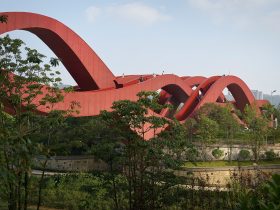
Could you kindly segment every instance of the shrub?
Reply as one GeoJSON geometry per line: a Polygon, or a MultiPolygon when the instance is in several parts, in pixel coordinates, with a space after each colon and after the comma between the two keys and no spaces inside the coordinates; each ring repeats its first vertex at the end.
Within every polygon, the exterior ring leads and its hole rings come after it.
{"type": "Polygon", "coordinates": [[[197,160],[199,156],[199,152],[196,148],[192,147],[193,148],[188,149],[186,153],[186,160],[193,161],[197,160]]]}
{"type": "Polygon", "coordinates": [[[50,207],[61,208],[71,210],[82,210],[101,209],[108,210],[113,208],[113,201],[108,197],[110,193],[109,188],[105,185],[106,181],[102,176],[99,177],[92,174],[83,174],[85,173],[78,174],[57,175],[46,178],[46,185],[44,189],[43,200],[43,205],[50,207]]]}
{"type": "Polygon", "coordinates": [[[221,158],[224,154],[224,152],[218,148],[217,148],[213,150],[212,151],[212,155],[217,159],[221,158]]]}
{"type": "Polygon", "coordinates": [[[241,151],[240,149],[238,156],[238,160],[245,161],[243,160],[248,160],[250,157],[250,152],[248,150],[244,149],[242,149],[241,151]]]}
{"type": "Polygon", "coordinates": [[[277,156],[275,152],[271,149],[271,150],[265,152],[265,158],[268,160],[272,160],[276,158],[277,156]]]}

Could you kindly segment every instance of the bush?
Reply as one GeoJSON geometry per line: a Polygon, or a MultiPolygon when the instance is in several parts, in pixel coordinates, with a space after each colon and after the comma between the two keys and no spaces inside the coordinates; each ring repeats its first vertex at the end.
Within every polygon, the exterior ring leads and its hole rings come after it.
{"type": "Polygon", "coordinates": [[[217,159],[221,158],[224,154],[224,152],[218,148],[213,150],[212,151],[212,155],[217,159]]]}
{"type": "Polygon", "coordinates": [[[238,156],[238,160],[245,161],[243,160],[248,160],[250,157],[250,152],[248,150],[244,149],[242,149],[241,151],[240,149],[238,156]]]}
{"type": "Polygon", "coordinates": [[[265,158],[268,160],[272,160],[276,158],[277,156],[275,152],[271,149],[271,150],[265,152],[265,158]]]}
{"type": "Polygon", "coordinates": [[[189,149],[188,149],[186,153],[186,160],[190,161],[194,161],[198,159],[199,155],[199,151],[195,148],[193,147],[189,149]]]}
{"type": "Polygon", "coordinates": [[[111,198],[109,189],[106,186],[107,179],[106,181],[103,176],[98,177],[92,174],[76,174],[58,175],[46,178],[46,185],[44,189],[43,200],[43,205],[50,207],[67,209],[70,210],[86,210],[97,209],[108,210],[113,208],[113,202],[111,198]]]}

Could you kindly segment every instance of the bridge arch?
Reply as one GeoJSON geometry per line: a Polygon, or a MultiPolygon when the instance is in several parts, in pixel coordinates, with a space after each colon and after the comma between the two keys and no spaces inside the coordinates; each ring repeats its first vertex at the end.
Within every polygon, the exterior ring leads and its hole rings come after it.
{"type": "Polygon", "coordinates": [[[23,30],[31,32],[40,38],[61,60],[64,65],[78,85],[83,90],[94,90],[115,87],[114,81],[115,77],[109,69],[93,50],[89,46],[82,38],[69,28],[60,22],[52,18],[34,13],[20,12],[7,12],[3,13],[0,13],[0,15],[8,15],[8,21],[6,24],[2,24],[0,30],[0,34],[16,30],[23,30]]]}
{"type": "Polygon", "coordinates": [[[208,90],[203,98],[196,107],[194,111],[197,110],[206,103],[212,102],[216,102],[222,91],[227,87],[230,92],[235,100],[235,104],[238,109],[242,111],[244,111],[244,109],[247,104],[249,105],[253,105],[256,101],[251,91],[247,85],[239,78],[235,76],[223,76],[218,79],[208,90]]]}

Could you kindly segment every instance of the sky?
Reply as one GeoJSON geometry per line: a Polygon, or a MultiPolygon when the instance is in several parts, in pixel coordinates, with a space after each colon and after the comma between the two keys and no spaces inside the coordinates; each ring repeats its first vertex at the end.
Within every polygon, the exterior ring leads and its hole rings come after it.
{"type": "MultiPolygon", "coordinates": [[[[102,59],[115,75],[130,74],[151,74],[172,73],[181,76],[193,76],[198,75],[207,76],[228,74],[237,76],[244,80],[251,89],[257,89],[269,94],[275,89],[280,95],[280,0],[149,0],[137,1],[121,0],[117,1],[107,0],[0,0],[0,12],[21,11],[39,13],[56,19],[68,26],[84,39],[102,59]]],[[[37,49],[44,54],[51,57],[55,56],[41,40],[31,33],[22,31],[8,33],[14,38],[21,38],[27,45],[37,49]]],[[[63,83],[74,85],[74,81],[62,65],[61,67],[63,83]]]]}

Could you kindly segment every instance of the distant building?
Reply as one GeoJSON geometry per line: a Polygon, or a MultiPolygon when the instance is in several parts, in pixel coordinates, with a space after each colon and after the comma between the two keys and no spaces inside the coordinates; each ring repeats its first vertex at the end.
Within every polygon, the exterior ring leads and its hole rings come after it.
{"type": "Polygon", "coordinates": [[[280,95],[274,95],[268,94],[264,94],[263,98],[266,100],[267,100],[273,105],[278,106],[280,103],[280,95]]]}
{"type": "Polygon", "coordinates": [[[263,96],[263,92],[258,90],[251,90],[251,91],[253,94],[256,100],[263,100],[264,99],[263,96]]]}
{"type": "MultiPolygon", "coordinates": [[[[256,100],[262,100],[264,99],[263,94],[263,92],[261,91],[255,90],[251,90],[251,91],[254,96],[256,100]]],[[[225,96],[228,101],[233,101],[234,99],[231,93],[228,91],[228,95],[227,93],[225,96]]]]}
{"type": "MultiPolygon", "coordinates": [[[[265,94],[261,91],[257,90],[251,90],[251,91],[254,96],[256,100],[268,100],[272,105],[277,106],[280,104],[280,95],[272,94],[265,94]]],[[[234,99],[230,92],[227,93],[229,94],[225,94],[226,99],[229,101],[233,101],[234,99]]]]}

